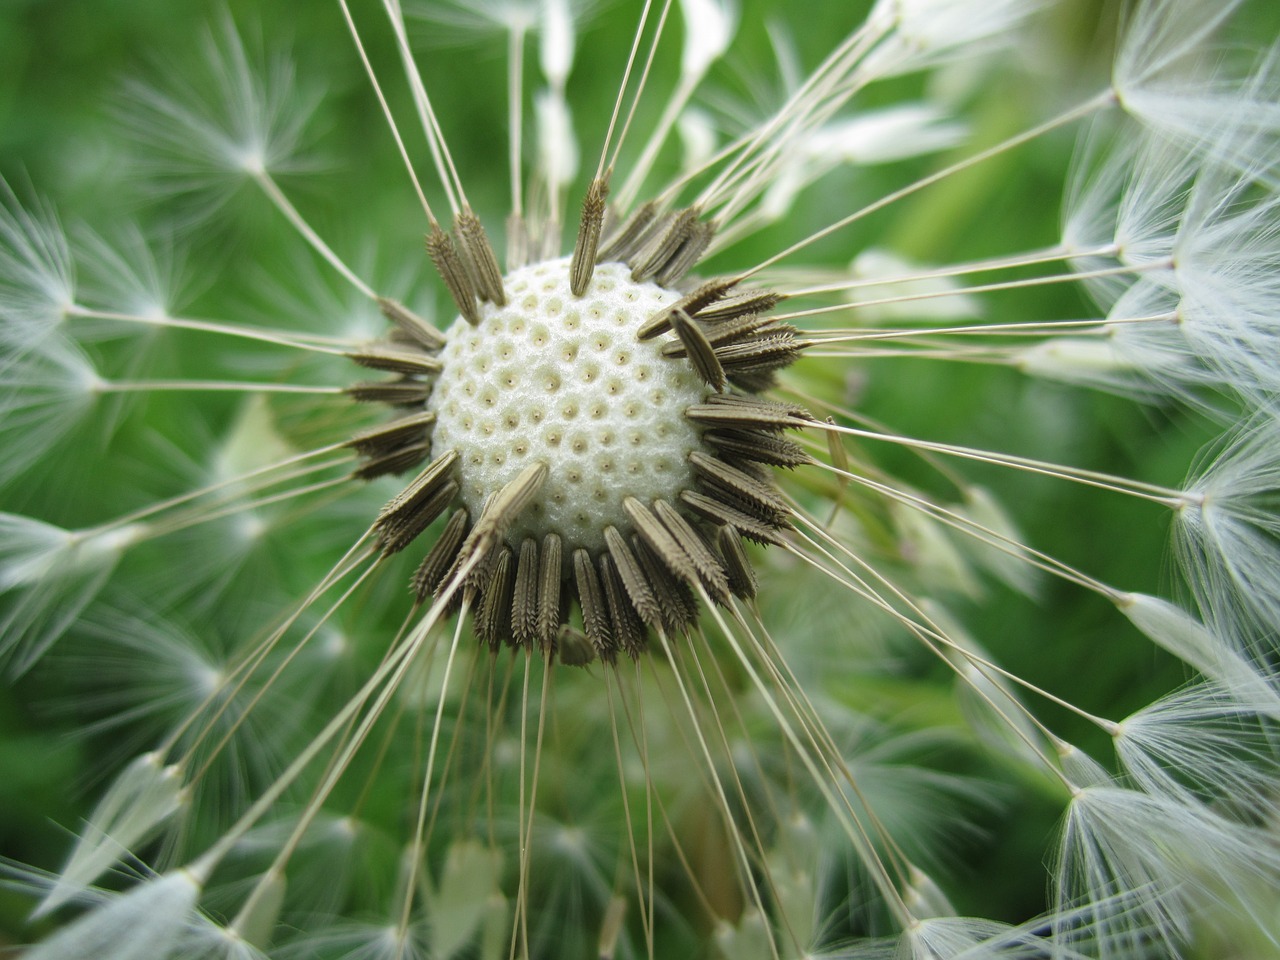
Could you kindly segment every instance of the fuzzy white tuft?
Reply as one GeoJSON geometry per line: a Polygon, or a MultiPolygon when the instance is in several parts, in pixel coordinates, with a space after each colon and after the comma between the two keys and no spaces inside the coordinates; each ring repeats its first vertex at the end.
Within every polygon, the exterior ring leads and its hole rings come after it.
{"type": "Polygon", "coordinates": [[[55,213],[49,205],[36,200],[28,209],[19,203],[9,184],[0,178],[0,364],[6,363],[3,357],[11,351],[22,351],[41,341],[48,332],[58,326],[75,300],[76,282],[74,265],[66,237],[55,213]]]}
{"type": "Polygon", "coordinates": [[[982,2],[967,0],[878,0],[868,17],[868,23],[890,30],[886,43],[868,62],[874,70],[887,74],[920,70],[956,59],[972,57],[1015,41],[1018,29],[1026,19],[1047,5],[1048,0],[989,0],[982,2]]]}
{"type": "Polygon", "coordinates": [[[550,183],[563,187],[570,185],[576,176],[579,165],[579,146],[574,133],[570,108],[563,94],[554,89],[544,89],[538,93],[535,102],[538,137],[539,169],[550,183]]]}
{"type": "Polygon", "coordinates": [[[1113,73],[1113,90],[1126,111],[1163,136],[1176,140],[1198,154],[1237,168],[1254,168],[1260,156],[1274,174],[1276,146],[1280,144],[1280,45],[1275,45],[1241,70],[1212,47],[1216,32],[1240,4],[1239,0],[1205,3],[1182,0],[1153,0],[1135,5],[1118,52],[1113,73]]]}
{"type": "Polygon", "coordinates": [[[553,88],[562,92],[573,65],[575,45],[574,19],[569,0],[542,0],[541,15],[539,57],[541,69],[548,82],[553,88]]]}
{"type": "Polygon", "coordinates": [[[0,659],[5,659],[14,675],[23,673],[57,641],[102,589],[120,556],[144,532],[141,526],[127,526],[104,532],[70,531],[27,517],[4,513],[0,515],[0,592],[5,598],[0,610],[0,659]]]}
{"type": "Polygon", "coordinates": [[[875,165],[946,150],[964,138],[964,125],[949,120],[942,111],[926,103],[919,102],[863,112],[854,117],[835,120],[807,132],[797,132],[782,152],[778,169],[762,199],[759,214],[769,221],[780,219],[788,213],[799,195],[822,176],[839,167],[875,165]]]}
{"type": "Polygon", "coordinates": [[[1280,854],[1259,830],[1229,821],[1199,805],[1188,806],[1174,799],[1116,787],[1094,786],[1079,791],[1070,804],[1063,833],[1058,873],[1058,895],[1064,909],[1077,897],[1103,904],[1114,898],[1136,898],[1136,907],[1116,917],[1099,908],[1097,920],[1105,930],[1103,958],[1129,956],[1155,932],[1164,955],[1179,956],[1199,919],[1236,908],[1229,891],[1276,883],[1280,876],[1280,854]]]}
{"type": "Polygon", "coordinates": [[[1280,389],[1280,376],[1271,360],[1280,350],[1280,284],[1276,268],[1280,261],[1279,196],[1258,189],[1256,180],[1229,167],[1205,162],[1178,146],[1155,137],[1123,139],[1132,129],[1115,134],[1121,140],[1099,159],[1097,143],[1089,153],[1094,159],[1079,166],[1066,210],[1063,245],[1086,254],[1073,262],[1085,274],[1120,263],[1132,271],[1085,280],[1098,302],[1110,310],[1112,341],[1120,357],[1147,374],[1148,384],[1178,395],[1200,386],[1214,386],[1263,404],[1280,389]]]}
{"type": "Polygon", "coordinates": [[[0,359],[0,444],[7,453],[0,464],[0,485],[18,475],[70,432],[93,405],[101,381],[89,357],[71,341],[56,337],[17,354],[0,359]]]}
{"type": "Polygon", "coordinates": [[[177,950],[192,920],[201,886],[191,874],[184,870],[176,870],[141,883],[128,892],[97,907],[24,954],[28,960],[165,960],[177,950]]]}
{"type": "Polygon", "coordinates": [[[77,261],[83,265],[84,279],[81,306],[91,310],[134,315],[152,322],[143,324],[115,321],[108,318],[76,316],[71,321],[74,334],[81,341],[153,331],[177,309],[185,291],[182,260],[171,237],[153,242],[134,224],[117,227],[108,237],[85,229],[74,232],[77,261]]]}
{"type": "Polygon", "coordinates": [[[266,61],[250,51],[233,23],[227,17],[219,26],[204,33],[202,57],[181,70],[166,71],[163,88],[133,81],[126,89],[126,99],[121,108],[121,119],[147,149],[135,160],[138,166],[163,192],[194,195],[200,204],[196,212],[207,213],[221,205],[244,177],[303,171],[308,166],[297,156],[305,143],[305,129],[318,101],[314,93],[296,87],[291,62],[279,56],[266,61]]]}
{"type": "Polygon", "coordinates": [[[1242,820],[1266,820],[1280,784],[1280,763],[1272,751],[1266,721],[1235,697],[1233,690],[1218,684],[1206,683],[1193,686],[1157,701],[1120,722],[1114,737],[1116,749],[1128,776],[1142,789],[1154,795],[1171,797],[1189,806],[1202,802],[1242,820]]]}
{"type": "Polygon", "coordinates": [[[137,758],[124,769],[98,803],[77,839],[70,857],[36,911],[37,916],[54,910],[80,895],[114,864],[153,836],[183,803],[182,776],[177,767],[164,764],[162,758],[153,752],[137,758]]]}
{"type": "Polygon", "coordinates": [[[1206,623],[1216,635],[1236,641],[1245,649],[1268,655],[1278,649],[1277,626],[1280,622],[1280,512],[1277,508],[1276,491],[1280,489],[1280,421],[1271,413],[1261,413],[1243,427],[1186,487],[1187,504],[1179,511],[1175,534],[1176,553],[1206,623]]]}

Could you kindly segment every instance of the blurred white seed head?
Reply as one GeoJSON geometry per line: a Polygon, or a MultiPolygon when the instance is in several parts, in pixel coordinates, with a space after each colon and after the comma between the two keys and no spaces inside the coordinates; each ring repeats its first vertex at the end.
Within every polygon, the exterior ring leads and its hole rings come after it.
{"type": "Polygon", "coordinates": [[[207,213],[223,203],[243,178],[303,171],[309,164],[300,154],[307,141],[306,128],[319,100],[315,91],[301,88],[296,82],[291,60],[280,55],[266,57],[249,45],[229,17],[201,35],[201,56],[179,69],[165,69],[159,86],[136,81],[127,86],[120,116],[141,147],[135,160],[138,173],[157,188],[173,194],[192,194],[199,213],[207,213]]]}
{"type": "Polygon", "coordinates": [[[1280,771],[1270,745],[1267,715],[1275,719],[1277,702],[1274,692],[1261,712],[1250,702],[1247,686],[1240,695],[1231,687],[1216,683],[1199,683],[1159,699],[1119,722],[1113,738],[1118,756],[1130,781],[1148,794],[1175,798],[1192,809],[1199,804],[1243,822],[1266,822],[1275,803],[1274,786],[1280,771]]]}
{"type": "MultiPolygon", "coordinates": [[[[150,239],[135,224],[116,228],[108,237],[88,229],[76,232],[76,256],[83,267],[82,306],[103,312],[136,315],[157,324],[169,317],[191,291],[187,286],[182,256],[172,238],[150,239]]],[[[159,328],[145,324],[115,322],[106,318],[77,316],[72,320],[77,338],[81,340],[104,336],[135,335],[159,328]]]]}
{"type": "Polygon", "coordinates": [[[550,87],[537,93],[535,102],[540,168],[550,183],[563,187],[571,185],[577,175],[579,164],[579,148],[568,103],[562,92],[550,87]]]}
{"type": "Polygon", "coordinates": [[[123,552],[146,535],[148,529],[142,524],[123,525],[112,529],[71,531],[28,517],[5,513],[0,514],[0,593],[6,602],[0,609],[0,659],[15,676],[26,672],[66,631],[102,589],[123,552]]]}
{"type": "Polygon", "coordinates": [[[22,352],[38,344],[52,331],[57,329],[76,300],[77,283],[74,261],[64,232],[55,212],[49,204],[38,200],[28,205],[21,204],[8,183],[0,178],[0,363],[7,363],[6,356],[13,352],[22,352]]]}
{"type": "Polygon", "coordinates": [[[76,839],[72,853],[35,911],[35,916],[46,914],[84,895],[91,885],[112,867],[154,836],[185,802],[182,771],[175,765],[167,765],[156,753],[146,753],[133,760],[117,777],[98,802],[76,839]]]}
{"type": "Polygon", "coordinates": [[[798,131],[785,145],[778,164],[778,173],[765,191],[758,214],[769,221],[781,219],[790,211],[796,198],[807,188],[826,174],[839,167],[882,164],[941,151],[960,141],[964,135],[964,125],[948,119],[942,111],[926,103],[911,103],[877,110],[860,111],[856,116],[832,121],[810,131],[798,131]]]}
{"type": "Polygon", "coordinates": [[[681,65],[682,77],[693,79],[701,78],[712,64],[724,54],[729,47],[736,29],[739,12],[735,0],[681,0],[680,4],[685,24],[685,35],[681,65]]]}
{"type": "Polygon", "coordinates": [[[572,69],[575,49],[575,33],[574,16],[570,0],[541,0],[541,14],[539,36],[539,63],[544,76],[552,89],[563,94],[565,84],[572,69]]]}
{"type": "Polygon", "coordinates": [[[996,0],[984,3],[967,0],[878,0],[868,17],[868,24],[886,33],[886,38],[879,50],[869,58],[869,65],[873,71],[887,74],[916,71],[954,59],[971,57],[991,52],[995,48],[1015,42],[1018,29],[1025,20],[1047,5],[1047,0],[996,0]]]}
{"type": "Polygon", "coordinates": [[[178,869],[140,883],[125,893],[117,895],[105,905],[87,913],[25,953],[32,960],[63,960],[94,957],[100,960],[147,960],[159,956],[168,956],[181,942],[195,920],[195,907],[203,883],[185,869],[178,869]]]}

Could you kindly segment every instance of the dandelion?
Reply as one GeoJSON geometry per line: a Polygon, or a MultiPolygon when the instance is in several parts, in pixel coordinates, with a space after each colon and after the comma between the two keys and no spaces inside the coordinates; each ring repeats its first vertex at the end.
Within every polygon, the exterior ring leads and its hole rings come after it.
{"type": "Polygon", "coordinates": [[[1271,895],[1280,880],[1277,484],[1277,50],[1222,53],[1243,5],[1156,0],[1128,12],[1110,75],[1050,87],[1015,129],[991,130],[980,88],[1044,79],[1020,52],[1046,34],[1047,3],[881,0],[840,20],[821,55],[729,0],[691,0],[593,10],[569,0],[337,3],[316,15],[332,98],[358,98],[360,171],[342,180],[320,129],[331,115],[304,55],[224,13],[151,79],[129,78],[114,114],[130,190],[146,187],[143,224],[94,231],[18,189],[0,195],[0,490],[0,658],[20,690],[69,716],[98,776],[62,862],[5,863],[5,883],[32,899],[29,957],[1079,957],[1210,956],[1224,943],[1280,951],[1271,895]],[[925,243],[921,215],[1018,170],[1038,150],[1067,182],[1061,228],[1047,243],[1019,208],[992,206],[1008,227],[925,243]],[[1095,454],[1108,429],[1076,397],[1103,392],[1118,432],[1156,414],[1212,441],[1195,462],[1168,433],[1148,432],[1142,460],[1117,469],[1095,454]],[[1127,542],[1133,516],[1171,528],[1179,581],[1167,596],[1127,542]],[[1066,514],[1073,539],[1031,527],[1046,513],[1066,514]],[[498,99],[469,78],[493,66],[498,99]],[[502,64],[472,57],[496,39],[502,64]],[[1001,890],[1012,858],[1030,868],[1001,890]]]}

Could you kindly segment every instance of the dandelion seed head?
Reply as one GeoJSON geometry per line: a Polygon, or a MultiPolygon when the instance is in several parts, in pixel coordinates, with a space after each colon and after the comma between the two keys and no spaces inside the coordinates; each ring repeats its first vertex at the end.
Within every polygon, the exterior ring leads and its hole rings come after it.
{"type": "Polygon", "coordinates": [[[225,673],[212,664],[207,664],[192,677],[193,686],[203,694],[207,696],[217,693],[221,688],[225,680],[225,673]]]}
{"type": "Polygon", "coordinates": [[[548,481],[508,535],[514,542],[556,531],[569,542],[595,551],[604,548],[603,527],[627,528],[630,523],[622,502],[628,495],[646,502],[673,497],[692,481],[688,453],[704,449],[694,425],[683,417],[683,409],[704,399],[707,391],[686,363],[661,356],[661,341],[638,341],[636,330],[679,296],[652,283],[632,281],[625,266],[607,263],[597,268],[591,288],[579,299],[569,291],[567,259],[520,269],[505,278],[510,306],[485,309],[481,324],[474,328],[460,318],[448,332],[449,342],[440,355],[445,367],[427,406],[436,416],[434,443],[439,450],[457,449],[462,462],[462,501],[478,516],[487,497],[512,480],[527,463],[542,461],[552,465],[548,481]]]}

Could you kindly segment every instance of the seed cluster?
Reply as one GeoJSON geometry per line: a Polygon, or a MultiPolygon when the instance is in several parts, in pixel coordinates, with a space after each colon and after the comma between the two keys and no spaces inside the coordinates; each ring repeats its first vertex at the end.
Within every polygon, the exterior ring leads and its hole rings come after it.
{"type": "Polygon", "coordinates": [[[461,500],[476,515],[488,495],[504,486],[529,462],[542,461],[550,466],[546,483],[508,532],[513,541],[551,529],[570,542],[596,552],[604,547],[603,527],[627,523],[622,501],[629,495],[647,502],[690,485],[693,470],[687,456],[703,448],[695,425],[670,413],[703,401],[708,390],[688,365],[664,360],[658,343],[636,340],[637,321],[670,306],[679,296],[652,283],[633,283],[622,264],[601,264],[582,298],[571,295],[568,258],[524,267],[506,277],[507,307],[485,307],[479,326],[456,321],[439,356],[443,366],[427,407],[435,416],[435,447],[460,453],[461,500]]]}
{"type": "Polygon", "coordinates": [[[684,293],[676,288],[714,234],[692,209],[661,214],[646,206],[626,221],[602,225],[603,185],[589,192],[574,257],[536,262],[497,277],[490,257],[469,252],[484,240],[477,224],[428,237],[434,261],[449,264],[445,283],[459,302],[459,317],[444,336],[394,302],[382,306],[395,327],[387,340],[350,355],[359,364],[395,375],[388,380],[356,384],[348,391],[355,400],[387,403],[402,415],[349,441],[364,459],[355,475],[366,478],[425,466],[374,522],[379,547],[386,555],[403,550],[439,518],[448,517],[412,579],[419,601],[447,589],[454,606],[466,602],[478,637],[495,649],[505,643],[558,653],[563,663],[639,655],[651,631],[683,634],[696,619],[702,596],[719,603],[754,596],[755,582],[741,539],[780,544],[791,513],[772,480],[771,467],[796,467],[809,459],[783,432],[807,422],[805,410],[755,397],[802,348],[792,329],[767,316],[780,298],[766,291],[740,289],[736,279],[711,280],[684,293]]]}

